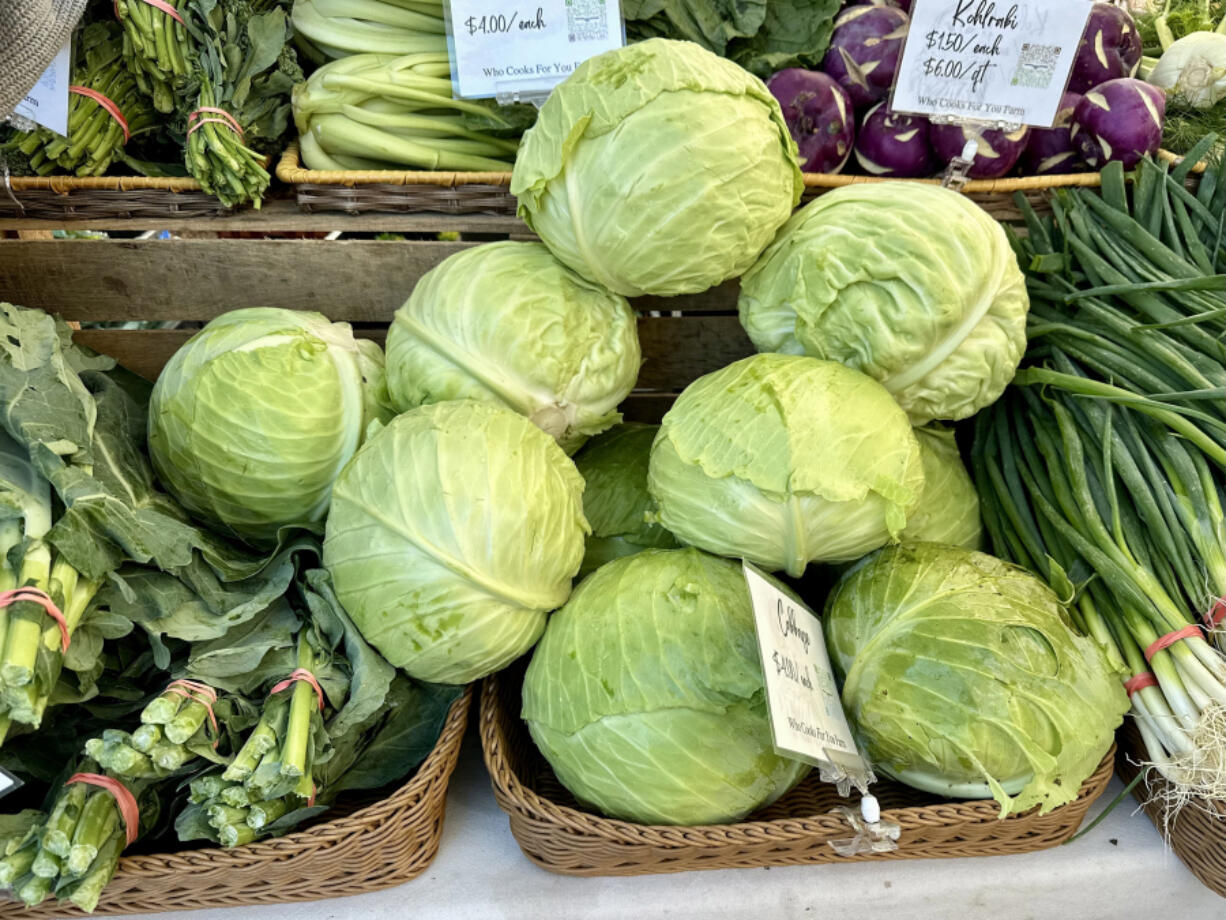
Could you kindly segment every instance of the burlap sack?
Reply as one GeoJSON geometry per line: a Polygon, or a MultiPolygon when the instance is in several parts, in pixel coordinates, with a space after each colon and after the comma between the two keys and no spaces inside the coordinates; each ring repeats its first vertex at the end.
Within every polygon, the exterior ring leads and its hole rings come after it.
{"type": "Polygon", "coordinates": [[[87,0],[0,0],[0,120],[9,115],[51,63],[82,15],[87,0]]]}

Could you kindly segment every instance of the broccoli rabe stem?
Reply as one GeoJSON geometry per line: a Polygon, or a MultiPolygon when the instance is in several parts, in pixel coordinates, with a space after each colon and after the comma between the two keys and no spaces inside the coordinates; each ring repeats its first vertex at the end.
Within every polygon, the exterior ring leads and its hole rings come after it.
{"type": "MultiPolygon", "coordinates": [[[[0,707],[4,718],[35,727],[40,725],[52,691],[63,669],[62,636],[60,625],[51,618],[40,604],[30,601],[18,601],[8,608],[9,613],[0,660],[0,707]]],[[[20,584],[45,592],[58,607],[63,616],[69,638],[74,633],[99,586],[99,582],[83,579],[73,567],[60,557],[51,565],[50,549],[38,540],[25,554],[19,578],[20,584]]],[[[8,726],[3,726],[0,742],[8,726]]]]}
{"type": "Polygon", "coordinates": [[[253,829],[258,831],[277,820],[290,811],[290,796],[252,804],[248,810],[247,824],[253,829]]]}
{"type": "Polygon", "coordinates": [[[146,705],[140,716],[142,725],[154,725],[163,726],[170,722],[177,714],[187,700],[182,694],[166,691],[146,705]]]}
{"type": "Polygon", "coordinates": [[[73,836],[72,845],[65,863],[65,869],[70,876],[81,876],[90,868],[98,854],[99,849],[120,822],[117,804],[109,791],[98,789],[90,793],[73,836]]]}
{"type": "Polygon", "coordinates": [[[113,833],[99,849],[93,864],[87,873],[60,893],[60,897],[67,896],[72,903],[86,912],[92,912],[96,907],[102,892],[113,877],[117,868],[119,859],[126,842],[125,835],[121,830],[113,833]]]}
{"type": "MultiPolygon", "coordinates": [[[[0,680],[6,689],[23,687],[32,681],[42,632],[42,621],[47,616],[42,607],[35,603],[18,601],[9,607],[10,615],[6,633],[3,656],[0,660],[0,680]]],[[[51,563],[51,551],[40,539],[25,552],[18,584],[46,591],[49,586],[51,563]]]]}
{"type": "MultiPolygon", "coordinates": [[[[314,687],[309,681],[299,680],[293,686],[287,730],[282,752],[280,772],[283,776],[296,779],[305,775],[308,771],[307,754],[312,722],[312,713],[318,709],[318,698],[314,687]]],[[[314,658],[310,645],[305,636],[299,636],[298,668],[311,672],[314,667],[314,658]]]]}
{"type": "Polygon", "coordinates": [[[32,865],[39,852],[37,845],[30,841],[0,860],[0,887],[15,887],[14,882],[31,872],[32,865]]]}
{"type": "Polygon", "coordinates": [[[231,782],[239,782],[247,779],[255,770],[264,756],[276,749],[279,735],[283,732],[288,703],[284,696],[279,694],[270,698],[265,705],[259,721],[254,729],[250,732],[246,741],[233,761],[223,774],[224,779],[231,782]]]}
{"type": "Polygon", "coordinates": [[[187,701],[170,721],[165,723],[164,732],[167,740],[175,744],[181,744],[192,738],[205,724],[208,714],[208,706],[197,700],[193,699],[187,701]]]}
{"type": "Polygon", "coordinates": [[[42,848],[59,857],[66,857],[69,853],[73,836],[87,798],[87,787],[81,784],[74,784],[62,790],[42,830],[40,842],[42,848]]]}
{"type": "Polygon", "coordinates": [[[132,733],[131,744],[134,749],[143,753],[147,753],[162,740],[162,730],[160,725],[152,724],[143,724],[132,733]]]}

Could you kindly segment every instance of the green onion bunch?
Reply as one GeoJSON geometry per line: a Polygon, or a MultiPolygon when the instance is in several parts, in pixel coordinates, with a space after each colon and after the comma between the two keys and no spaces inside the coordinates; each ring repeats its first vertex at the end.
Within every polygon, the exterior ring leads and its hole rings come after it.
{"type": "Polygon", "coordinates": [[[1217,646],[1226,647],[1226,632],[1205,628],[1226,592],[1226,189],[1220,168],[1206,170],[1194,192],[1186,186],[1192,166],[1217,140],[1207,136],[1188,159],[1174,168],[1146,160],[1136,171],[1130,198],[1119,166],[1104,171],[1102,192],[1082,188],[1059,193],[1050,219],[1041,219],[1022,201],[1028,232],[1013,239],[1032,297],[1027,360],[1005,397],[978,418],[973,459],[986,522],[996,552],[1037,572],[1068,599],[1077,625],[1098,640],[1129,684],[1137,723],[1153,764],[1169,780],[1177,800],[1195,794],[1226,799],[1226,660],[1217,646]]]}

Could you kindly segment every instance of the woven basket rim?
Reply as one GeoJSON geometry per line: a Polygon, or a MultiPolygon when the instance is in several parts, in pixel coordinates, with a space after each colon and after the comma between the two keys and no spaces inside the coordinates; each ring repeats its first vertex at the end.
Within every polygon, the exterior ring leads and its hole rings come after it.
{"type": "Polygon", "coordinates": [[[512,172],[415,171],[411,170],[312,170],[301,166],[297,141],[290,142],[279,160],[276,170],[277,179],[287,184],[344,185],[393,185],[400,186],[423,185],[446,187],[480,185],[510,187],[512,172]]]}
{"type": "Polygon", "coordinates": [[[9,176],[9,184],[14,192],[37,190],[49,190],[59,194],[67,194],[78,190],[133,191],[156,190],[176,192],[200,192],[204,190],[195,178],[167,178],[115,176],[82,177],[65,175],[45,176],[9,176]]]}
{"type": "Polygon", "coordinates": [[[389,795],[341,817],[312,824],[306,828],[283,836],[233,848],[210,847],[166,853],[140,854],[122,857],[119,864],[119,873],[149,875],[171,872],[248,868],[253,862],[283,860],[302,849],[320,850],[339,845],[346,834],[359,829],[380,813],[419,798],[435,782],[452,771],[452,757],[462,740],[473,695],[471,684],[451,705],[438,740],[411,778],[389,795]]]}
{"type": "MultiPolygon", "coordinates": [[[[1214,893],[1226,899],[1226,802],[1200,797],[1185,804],[1175,813],[1170,813],[1168,803],[1161,797],[1169,782],[1156,770],[1149,768],[1144,779],[1133,788],[1132,795],[1162,837],[1167,847],[1176,854],[1198,881],[1214,893]]],[[[1146,754],[1143,741],[1134,719],[1130,718],[1120,730],[1117,770],[1122,780],[1130,782],[1147,769],[1144,765],[1146,754]]]]}
{"type": "MultiPolygon", "coordinates": [[[[732,824],[687,826],[647,825],[606,817],[554,802],[526,787],[509,763],[500,738],[499,722],[504,716],[498,674],[484,679],[480,697],[479,727],[484,759],[501,808],[509,812],[513,809],[526,816],[582,834],[622,844],[643,845],[661,848],[714,849],[772,840],[797,840],[819,835],[824,837],[849,831],[846,820],[836,814],[769,820],[744,821],[732,824]]],[[[947,801],[938,804],[881,810],[882,817],[905,828],[973,822],[1006,825],[1036,816],[1038,808],[1000,818],[1000,805],[994,801],[947,801]]],[[[1113,742],[1092,774],[1083,782],[1076,800],[1051,811],[1049,815],[1101,794],[1113,772],[1116,747],[1113,742]]]]}
{"type": "MultiPolygon", "coordinates": [[[[312,170],[301,165],[297,140],[293,140],[285,149],[276,168],[276,177],[286,184],[339,185],[345,186],[368,185],[428,185],[446,187],[477,185],[510,187],[512,172],[417,171],[411,170],[312,170]]],[[[1097,187],[1101,185],[1101,173],[1087,172],[986,180],[970,180],[960,188],[964,194],[1008,194],[1068,187],[1097,187]]],[[[901,180],[884,177],[805,172],[802,179],[806,188],[837,188],[859,184],[898,181],[937,185],[941,184],[941,179],[911,179],[901,180]]],[[[1170,151],[1160,150],[1159,157],[1169,163],[1179,163],[1182,158],[1170,151]]],[[[1203,161],[1192,167],[1192,172],[1203,173],[1206,167],[1203,161]]]]}

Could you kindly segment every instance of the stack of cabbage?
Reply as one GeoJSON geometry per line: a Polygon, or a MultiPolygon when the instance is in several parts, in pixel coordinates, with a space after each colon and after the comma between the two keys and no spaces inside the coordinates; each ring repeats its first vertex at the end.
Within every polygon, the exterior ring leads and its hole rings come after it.
{"type": "Polygon", "coordinates": [[[1002,229],[957,193],[921,185],[857,186],[828,194],[788,219],[801,193],[801,173],[778,105],[758,79],[694,45],[654,39],[589,60],[555,90],[523,143],[513,178],[521,213],[544,242],[488,244],[455,254],[424,277],[395,317],[387,341],[386,374],[336,329],[253,329],[248,339],[208,328],[168,370],[164,407],[150,418],[164,478],[217,524],[252,539],[318,521],[330,498],[324,555],[341,601],[369,642],[417,679],[463,683],[501,668],[542,640],[526,673],[523,718],[560,778],[582,802],[627,820],[678,823],[734,821],[785,793],[805,771],[773,751],[747,587],[733,559],[799,577],[811,563],[849,563],[895,542],[928,540],[900,556],[888,548],[850,572],[830,607],[838,662],[847,675],[846,704],[869,753],[886,772],[921,786],[1052,807],[1071,797],[1109,744],[1123,696],[1092,643],[1074,634],[1041,584],[970,550],[980,542],[977,504],[950,430],[929,424],[966,418],[1001,395],[1024,349],[1025,289],[1002,229]],[[641,362],[634,315],[625,296],[696,293],[745,272],[740,317],[761,352],[693,382],[658,427],[617,426],[641,362]],[[1003,673],[1017,702],[958,715],[936,685],[970,700],[1003,673]],[[234,381],[277,380],[278,397],[260,401],[253,420],[233,417],[234,381]],[[351,408],[339,456],[312,439],[341,400],[351,408]],[[242,466],[243,475],[227,482],[217,463],[242,466]],[[892,664],[924,657],[924,673],[892,664]],[[572,578],[592,571],[572,595],[572,578]]]}

